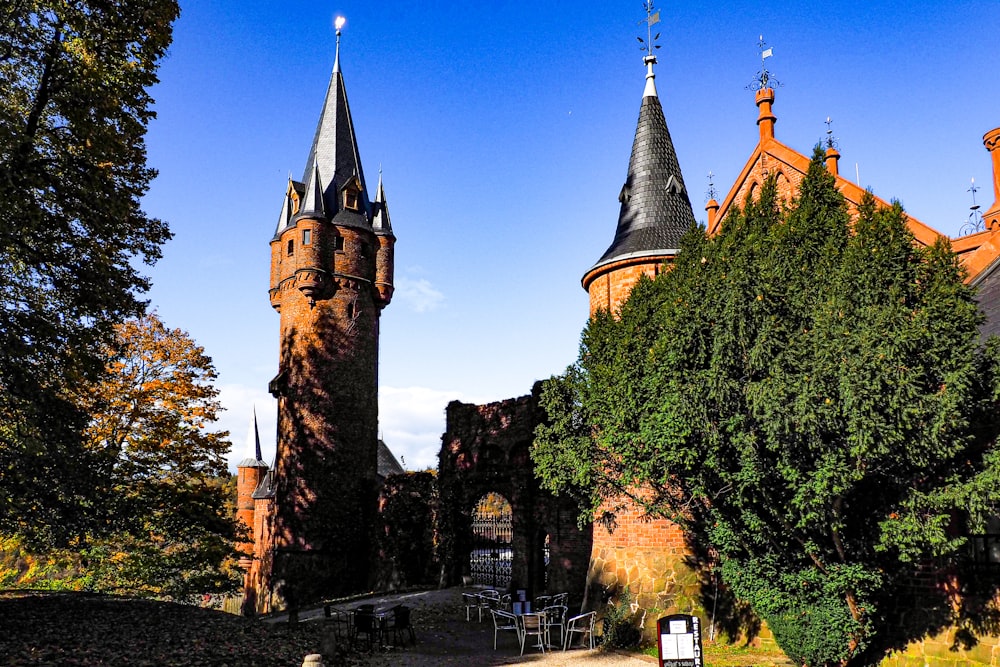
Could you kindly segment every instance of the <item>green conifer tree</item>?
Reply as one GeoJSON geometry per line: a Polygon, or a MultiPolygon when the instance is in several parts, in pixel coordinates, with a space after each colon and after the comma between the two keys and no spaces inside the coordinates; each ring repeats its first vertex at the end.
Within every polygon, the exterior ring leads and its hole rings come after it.
{"type": "Polygon", "coordinates": [[[672,270],[635,290],[616,321],[604,314],[587,326],[579,360],[571,374],[576,403],[557,402],[546,386],[543,405],[572,410],[579,425],[568,439],[554,427],[568,419],[557,412],[533,448],[545,486],[567,490],[574,480],[551,463],[589,455],[596,461],[583,481],[599,491],[586,496],[591,512],[612,489],[644,488],[647,511],[682,523],[693,539],[717,553],[725,583],[766,622],[789,657],[805,666],[867,664],[897,642],[920,635],[938,623],[953,621],[940,599],[920,602],[932,610],[924,626],[899,627],[893,605],[907,597],[916,573],[933,561],[938,567],[960,564],[967,528],[978,529],[1000,501],[993,411],[997,388],[995,345],[981,347],[978,330],[982,315],[946,240],[926,249],[915,244],[900,205],[880,209],[869,194],[853,222],[818,150],[794,202],[782,202],[772,179],[762,187],[759,198],[727,216],[719,235],[708,240],[700,230],[689,234],[672,270]]]}

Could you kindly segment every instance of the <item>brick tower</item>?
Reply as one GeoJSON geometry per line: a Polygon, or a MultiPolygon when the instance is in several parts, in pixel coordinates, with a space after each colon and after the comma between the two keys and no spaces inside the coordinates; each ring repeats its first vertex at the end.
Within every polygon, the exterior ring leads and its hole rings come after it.
{"type": "MultiPolygon", "coordinates": [[[[621,204],[616,233],[611,245],[581,280],[589,294],[591,316],[603,309],[616,313],[642,275],[652,277],[667,267],[679,251],[680,239],[696,223],[675,152],[654,83],[655,56],[649,55],[644,60],[647,67],[646,82],[626,179],[619,196],[621,204]]],[[[649,520],[638,506],[617,497],[605,501],[606,508],[615,510],[617,525],[613,532],[599,522],[594,525],[592,550],[587,580],[586,606],[592,607],[600,603],[603,591],[616,592],[627,587],[641,608],[691,612],[676,607],[676,599],[696,599],[697,577],[684,562],[688,552],[683,532],[676,524],[663,519],[649,520]]],[[[649,623],[655,627],[655,618],[644,619],[649,623]]]]}
{"type": "Polygon", "coordinates": [[[337,25],[337,57],[301,183],[289,180],[271,251],[270,301],[280,315],[280,370],[268,388],[278,399],[277,453],[274,484],[273,561],[270,585],[291,608],[322,598],[367,589],[370,580],[371,532],[376,509],[377,421],[377,365],[380,311],[390,302],[393,289],[393,237],[381,178],[373,201],[367,189],[339,63],[340,29],[337,25]]]}
{"type": "Polygon", "coordinates": [[[249,569],[250,565],[247,560],[252,559],[254,550],[255,501],[253,496],[268,470],[269,466],[262,458],[255,409],[248,429],[247,446],[253,446],[255,455],[241,460],[237,466],[237,518],[246,530],[248,540],[239,544],[238,548],[241,553],[241,560],[245,569],[249,569]]]}

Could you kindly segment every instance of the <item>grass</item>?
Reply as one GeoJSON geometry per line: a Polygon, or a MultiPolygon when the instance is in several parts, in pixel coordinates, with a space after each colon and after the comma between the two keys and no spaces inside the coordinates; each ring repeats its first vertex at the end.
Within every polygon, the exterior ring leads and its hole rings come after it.
{"type": "MultiPolygon", "coordinates": [[[[790,667],[792,663],[787,658],[779,649],[773,649],[757,648],[749,646],[713,642],[703,645],[704,664],[708,667],[790,667]]],[[[644,650],[645,654],[657,657],[657,647],[653,646],[644,650]]]]}

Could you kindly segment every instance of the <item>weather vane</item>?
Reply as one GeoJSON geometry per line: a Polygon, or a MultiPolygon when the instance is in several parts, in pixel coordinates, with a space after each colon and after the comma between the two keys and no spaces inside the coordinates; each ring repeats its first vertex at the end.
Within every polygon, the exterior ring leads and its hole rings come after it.
{"type": "Polygon", "coordinates": [[[706,204],[709,200],[713,200],[717,199],[718,194],[716,189],[714,185],[714,173],[710,170],[707,176],[709,183],[707,192],[706,197],[706,204]]]}
{"type": "Polygon", "coordinates": [[[832,120],[829,115],[824,122],[827,126],[826,134],[826,138],[825,142],[827,149],[832,149],[837,147],[837,139],[833,136],[832,129],[832,120]]]}
{"type": "Polygon", "coordinates": [[[647,38],[637,37],[642,51],[647,51],[647,57],[653,57],[653,50],[662,47],[654,42],[659,39],[660,35],[659,31],[654,37],[651,31],[652,25],[660,22],[660,14],[658,10],[654,12],[654,7],[653,0],[645,0],[643,6],[647,15],[645,19],[641,19],[638,24],[646,23],[647,27],[647,38]]]}
{"type": "Polygon", "coordinates": [[[760,34],[758,45],[761,61],[761,68],[752,82],[746,88],[753,90],[761,90],[782,85],[779,81],[771,76],[766,66],[766,59],[773,56],[773,47],[768,47],[760,34]]]}
{"type": "Polygon", "coordinates": [[[975,179],[971,177],[971,187],[966,191],[972,194],[972,204],[968,218],[960,230],[960,235],[963,236],[974,233],[984,231],[985,227],[982,215],[979,211],[980,207],[976,202],[975,195],[980,188],[975,185],[975,179]]]}

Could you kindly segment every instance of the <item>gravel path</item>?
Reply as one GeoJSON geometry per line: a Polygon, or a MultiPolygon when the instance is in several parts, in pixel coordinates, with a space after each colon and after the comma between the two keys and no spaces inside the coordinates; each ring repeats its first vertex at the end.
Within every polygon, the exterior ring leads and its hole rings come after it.
{"type": "MultiPolygon", "coordinates": [[[[380,608],[402,603],[412,608],[412,620],[417,638],[417,645],[376,651],[367,664],[373,667],[417,667],[445,665],[478,665],[487,666],[526,663],[551,667],[570,665],[602,667],[648,667],[657,663],[653,657],[611,653],[580,648],[542,653],[536,649],[526,648],[524,656],[519,655],[519,645],[513,632],[501,632],[498,638],[497,651],[493,649],[494,630],[491,620],[484,618],[481,624],[474,615],[472,622],[466,621],[459,587],[449,589],[387,595],[352,602],[344,607],[349,608],[362,603],[373,603],[380,608]]],[[[300,614],[300,620],[308,620],[311,616],[322,617],[322,609],[300,614]]]]}

